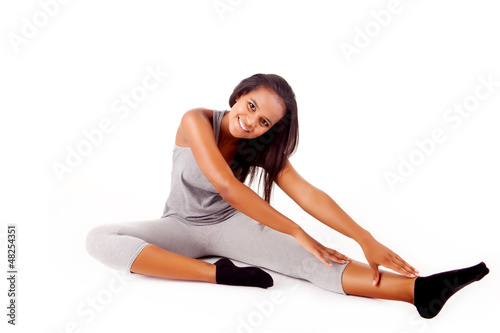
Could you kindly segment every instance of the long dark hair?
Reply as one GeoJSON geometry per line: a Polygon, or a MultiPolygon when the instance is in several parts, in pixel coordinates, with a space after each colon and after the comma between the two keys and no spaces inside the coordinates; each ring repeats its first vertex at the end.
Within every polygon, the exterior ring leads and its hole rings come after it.
{"type": "Polygon", "coordinates": [[[264,186],[264,200],[269,203],[274,183],[279,173],[284,167],[287,160],[296,150],[299,138],[298,131],[298,124],[297,105],[294,92],[285,79],[278,75],[274,74],[256,74],[241,81],[234,89],[229,99],[229,104],[231,107],[236,103],[235,99],[247,94],[253,90],[263,87],[273,91],[282,101],[285,107],[285,115],[265,133],[257,138],[251,139],[241,139],[238,144],[237,153],[232,163],[231,168],[235,176],[239,181],[244,182],[248,175],[250,175],[250,184],[255,179],[260,167],[262,171],[260,174],[258,186],[259,188],[263,179],[264,186]]]}

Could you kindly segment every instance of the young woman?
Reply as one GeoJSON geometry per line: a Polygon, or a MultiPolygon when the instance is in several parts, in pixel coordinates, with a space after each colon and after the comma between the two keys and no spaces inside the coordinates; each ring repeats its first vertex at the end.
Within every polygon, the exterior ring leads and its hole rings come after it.
{"type": "Polygon", "coordinates": [[[475,266],[420,278],[418,271],[356,223],[324,192],[308,183],[293,167],[288,159],[294,152],[298,143],[298,129],[297,106],[294,93],[283,77],[272,74],[256,74],[239,82],[229,99],[231,111],[219,111],[201,108],[190,110],[184,114],[176,134],[172,169],[171,190],[161,219],[120,224],[110,224],[93,228],[87,235],[86,246],[90,255],[110,267],[132,273],[175,279],[203,281],[222,284],[253,286],[265,288],[273,285],[272,277],[259,267],[310,281],[320,287],[336,293],[402,301],[414,304],[421,317],[431,318],[437,315],[448,298],[465,286],[482,278],[490,271],[483,262],[475,266]],[[369,265],[355,261],[340,253],[324,246],[310,236],[297,224],[273,208],[269,203],[274,182],[305,211],[331,228],[357,241],[363,250],[369,265]],[[248,176],[251,183],[257,176],[259,169],[264,192],[264,200],[244,183],[248,176]],[[213,264],[197,259],[206,256],[224,257],[213,264]],[[255,266],[251,267],[236,267],[227,257],[255,266]],[[380,264],[400,274],[378,270],[380,264]]]}

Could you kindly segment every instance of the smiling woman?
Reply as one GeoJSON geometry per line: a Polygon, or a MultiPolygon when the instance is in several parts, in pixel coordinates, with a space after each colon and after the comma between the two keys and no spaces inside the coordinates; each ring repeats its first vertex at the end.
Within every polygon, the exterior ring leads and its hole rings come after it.
{"type": "Polygon", "coordinates": [[[90,230],[87,236],[87,250],[95,258],[110,267],[128,272],[174,279],[203,281],[221,284],[253,286],[267,288],[273,285],[272,277],[260,267],[293,277],[307,280],[322,288],[336,293],[403,301],[414,305],[422,317],[431,318],[437,315],[448,298],[465,286],[479,280],[489,272],[484,262],[469,268],[437,274],[427,277],[419,277],[418,271],[396,254],[373,238],[371,234],[356,223],[324,192],[310,184],[294,169],[289,160],[298,145],[298,127],[297,106],[293,90],[283,78],[274,74],[256,74],[241,81],[235,88],[229,99],[230,110],[223,111],[200,108],[187,111],[183,116],[177,131],[173,155],[171,189],[162,217],[156,220],[104,225],[90,230]],[[274,183],[278,186],[305,211],[329,227],[357,241],[364,252],[368,265],[353,260],[335,250],[325,247],[310,236],[297,224],[273,208],[269,203],[274,183]],[[251,183],[259,170],[264,192],[264,199],[243,183],[250,176],[251,183]],[[206,256],[224,257],[213,264],[197,259],[206,256]],[[236,267],[227,257],[258,267],[236,267]],[[398,273],[379,272],[380,264],[398,273]]]}
{"type": "Polygon", "coordinates": [[[264,200],[269,203],[273,184],[289,158],[295,151],[298,145],[299,134],[298,126],[297,105],[294,92],[285,80],[278,75],[270,74],[266,75],[257,74],[242,81],[234,89],[229,99],[230,111],[226,126],[224,120],[221,127],[222,141],[229,141],[230,146],[236,146],[237,153],[231,167],[236,178],[243,183],[249,174],[252,183],[260,167],[267,172],[267,177],[262,172],[260,179],[264,184],[264,200]]]}

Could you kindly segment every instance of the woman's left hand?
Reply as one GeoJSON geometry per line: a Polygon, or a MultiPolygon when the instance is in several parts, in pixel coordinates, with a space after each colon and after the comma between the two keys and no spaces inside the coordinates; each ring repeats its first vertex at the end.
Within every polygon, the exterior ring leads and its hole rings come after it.
{"type": "Polygon", "coordinates": [[[419,276],[419,272],[405,261],[398,255],[372,237],[360,243],[366,258],[373,272],[373,284],[374,286],[378,284],[380,279],[380,274],[378,268],[380,265],[411,278],[419,276]]]}
{"type": "Polygon", "coordinates": [[[294,237],[299,244],[305,249],[309,252],[314,255],[325,264],[332,267],[332,264],[325,259],[329,259],[335,262],[343,264],[352,259],[340,253],[335,250],[325,247],[310,236],[304,231],[301,229],[294,237]]]}

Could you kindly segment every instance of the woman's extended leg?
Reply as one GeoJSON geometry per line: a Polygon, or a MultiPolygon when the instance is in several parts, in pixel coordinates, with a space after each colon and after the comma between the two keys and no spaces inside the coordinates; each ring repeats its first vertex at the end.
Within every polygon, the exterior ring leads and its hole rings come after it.
{"type": "Polygon", "coordinates": [[[219,228],[208,246],[214,254],[225,256],[251,264],[270,269],[283,274],[307,280],[323,288],[334,292],[374,298],[403,301],[414,304],[421,316],[425,318],[431,318],[438,314],[446,301],[455,293],[472,282],[481,280],[489,271],[484,263],[462,269],[440,273],[425,277],[411,278],[385,271],[381,271],[381,278],[377,286],[372,285],[372,271],[368,265],[354,261],[344,264],[340,264],[330,261],[333,266],[329,267],[303,248],[290,236],[279,232],[261,224],[243,214],[238,214],[220,224],[219,228]]]}
{"type": "Polygon", "coordinates": [[[369,265],[355,261],[351,261],[345,269],[342,278],[342,284],[346,294],[367,297],[402,301],[414,304],[414,288],[415,278],[410,278],[394,273],[386,271],[380,269],[380,280],[378,286],[373,286],[373,276],[372,271],[369,265]]]}
{"type": "Polygon", "coordinates": [[[414,304],[421,316],[425,318],[433,318],[439,313],[448,299],[464,287],[473,282],[481,280],[484,276],[488,274],[489,270],[483,262],[473,266],[456,270],[438,273],[430,276],[414,278],[410,278],[389,272],[381,272],[381,279],[378,286],[372,286],[372,273],[369,265],[356,262],[350,262],[346,268],[342,279],[343,287],[347,294],[376,298],[403,301],[414,304]]]}
{"type": "Polygon", "coordinates": [[[238,213],[222,223],[215,225],[216,230],[207,245],[209,252],[216,256],[221,256],[269,269],[285,275],[310,281],[320,287],[333,292],[344,294],[341,278],[346,264],[331,262],[333,266],[329,267],[302,247],[293,237],[270,228],[241,213],[238,213]]]}

